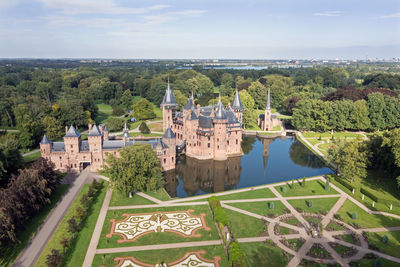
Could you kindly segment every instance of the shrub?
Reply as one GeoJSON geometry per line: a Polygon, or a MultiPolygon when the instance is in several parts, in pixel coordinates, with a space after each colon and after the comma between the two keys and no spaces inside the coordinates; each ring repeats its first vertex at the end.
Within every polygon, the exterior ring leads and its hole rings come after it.
{"type": "Polygon", "coordinates": [[[336,181],[344,186],[351,191],[353,191],[353,186],[351,184],[344,180],[338,177],[337,176],[336,181]]]}
{"type": "Polygon", "coordinates": [[[353,219],[357,219],[357,213],[355,212],[354,213],[353,212],[351,216],[352,218],[353,219]]]}
{"type": "Polygon", "coordinates": [[[87,210],[84,208],[81,207],[83,206],[78,206],[75,211],[76,217],[81,221],[85,218],[87,214],[87,210]]]}
{"type": "Polygon", "coordinates": [[[219,198],[215,197],[217,196],[213,196],[208,199],[209,205],[212,211],[215,211],[213,210],[217,207],[221,207],[221,204],[219,198]]]}
{"type": "Polygon", "coordinates": [[[382,263],[379,257],[377,260],[376,258],[376,261],[374,263],[374,267],[381,267],[382,265],[382,263]]]}
{"type": "Polygon", "coordinates": [[[221,207],[216,207],[213,212],[214,214],[214,219],[215,221],[220,223],[224,226],[226,226],[230,223],[229,222],[228,218],[223,208],[221,207]]]}
{"type": "Polygon", "coordinates": [[[388,236],[386,235],[384,235],[381,240],[383,242],[381,243],[387,244],[389,240],[388,236]]]}
{"type": "Polygon", "coordinates": [[[294,187],[294,180],[292,180],[291,183],[291,189],[295,188],[294,187]]]}
{"type": "Polygon", "coordinates": [[[122,107],[120,106],[114,106],[112,111],[112,115],[115,116],[120,116],[124,115],[125,112],[124,111],[122,107]]]}
{"type": "Polygon", "coordinates": [[[371,192],[362,187],[360,188],[360,192],[368,197],[373,200],[373,201],[378,202],[378,198],[371,192]]]}
{"type": "Polygon", "coordinates": [[[329,178],[326,178],[325,190],[328,191],[330,190],[330,182],[329,178]]]}
{"type": "Polygon", "coordinates": [[[51,254],[47,255],[46,262],[47,266],[52,267],[57,267],[57,266],[61,265],[62,261],[62,257],[59,251],[55,249],[52,249],[51,252],[51,254]]]}
{"type": "Polygon", "coordinates": [[[79,230],[79,226],[76,220],[75,216],[74,216],[67,221],[68,225],[68,231],[73,234],[74,233],[75,233],[79,230]]]}
{"type": "Polygon", "coordinates": [[[122,130],[124,126],[125,120],[121,118],[108,118],[105,122],[105,124],[110,131],[117,131],[122,130]]]}
{"type": "Polygon", "coordinates": [[[149,128],[145,122],[142,122],[139,127],[140,132],[143,134],[149,134],[151,132],[149,128]]]}
{"type": "Polygon", "coordinates": [[[248,264],[247,257],[245,253],[241,248],[239,244],[235,241],[236,242],[232,242],[229,249],[229,262],[231,267],[246,267],[250,266],[248,264]]]}
{"type": "Polygon", "coordinates": [[[80,202],[83,207],[87,208],[90,204],[91,200],[88,194],[86,193],[84,193],[81,197],[80,202]]]}
{"type": "Polygon", "coordinates": [[[307,178],[303,177],[301,185],[304,187],[305,187],[306,183],[306,179],[307,178]]]}
{"type": "Polygon", "coordinates": [[[272,210],[274,209],[274,202],[269,202],[268,204],[268,208],[272,210]]]}
{"type": "Polygon", "coordinates": [[[286,193],[287,192],[287,188],[285,186],[281,186],[281,192],[286,193]]]}
{"type": "Polygon", "coordinates": [[[307,201],[307,203],[308,207],[312,208],[313,206],[313,201],[311,200],[309,201],[307,201]]]}

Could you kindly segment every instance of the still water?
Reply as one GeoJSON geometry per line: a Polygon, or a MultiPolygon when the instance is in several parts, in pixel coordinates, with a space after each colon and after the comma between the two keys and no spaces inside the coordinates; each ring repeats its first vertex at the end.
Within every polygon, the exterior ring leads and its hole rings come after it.
{"type": "Polygon", "coordinates": [[[244,137],[242,144],[244,155],[240,157],[229,158],[227,161],[199,160],[182,156],[177,161],[176,169],[165,174],[166,182],[165,188],[171,197],[185,197],[248,187],[279,182],[298,178],[314,176],[332,173],[332,171],[317,157],[300,142],[292,137],[283,137],[272,139],[259,139],[255,137],[244,137]]]}

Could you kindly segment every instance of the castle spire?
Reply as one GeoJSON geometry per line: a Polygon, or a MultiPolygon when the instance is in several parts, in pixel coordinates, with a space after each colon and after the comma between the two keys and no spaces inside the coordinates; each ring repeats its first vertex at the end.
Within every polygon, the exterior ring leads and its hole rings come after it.
{"type": "Polygon", "coordinates": [[[162,102],[161,105],[165,105],[176,106],[178,105],[175,99],[173,92],[170,87],[169,76],[168,74],[168,77],[167,88],[162,102]]]}
{"type": "Polygon", "coordinates": [[[270,89],[268,89],[267,101],[266,106],[266,110],[270,110],[271,109],[270,100],[270,89]]]}
{"type": "Polygon", "coordinates": [[[238,92],[237,88],[235,94],[231,107],[236,110],[244,110],[244,109],[241,102],[240,97],[238,93],[238,92]]]}

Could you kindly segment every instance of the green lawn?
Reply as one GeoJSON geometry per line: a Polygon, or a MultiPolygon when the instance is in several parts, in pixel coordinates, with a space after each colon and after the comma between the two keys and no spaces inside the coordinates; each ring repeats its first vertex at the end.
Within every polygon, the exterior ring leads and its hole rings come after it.
{"type": "MultiPolygon", "coordinates": [[[[224,209],[227,215],[235,238],[248,237],[258,237],[263,232],[267,231],[267,226],[262,223],[261,220],[256,218],[239,213],[228,209],[224,209]]],[[[266,233],[262,235],[268,235],[266,233]]]]}
{"type": "Polygon", "coordinates": [[[306,140],[313,145],[317,145],[316,144],[321,142],[321,140],[312,138],[313,139],[309,138],[307,139],[306,140]]]}
{"type": "Polygon", "coordinates": [[[314,199],[306,200],[308,199],[294,200],[288,200],[288,201],[296,210],[301,211],[299,212],[304,211],[308,213],[319,213],[324,214],[328,213],[331,208],[332,208],[339,198],[317,198],[319,199],[314,199]],[[311,200],[313,202],[312,207],[309,207],[308,204],[311,200]]]}
{"type": "MultiPolygon", "coordinates": [[[[89,210],[88,215],[82,226],[82,227],[78,233],[76,233],[76,238],[71,242],[71,246],[66,255],[64,255],[63,266],[82,266],[96,222],[105,196],[108,184],[107,182],[101,181],[102,187],[96,197],[89,210]]],[[[67,231],[68,227],[67,221],[74,215],[76,207],[80,206],[80,197],[88,191],[90,185],[86,183],[72,204],[44,249],[35,264],[35,267],[47,267],[46,260],[47,255],[51,252],[52,249],[57,249],[62,252],[62,248],[60,241],[64,236],[68,238],[72,235],[67,231]]]]}
{"type": "Polygon", "coordinates": [[[152,197],[153,197],[162,201],[166,201],[171,200],[170,196],[168,194],[165,190],[166,189],[162,188],[156,191],[149,191],[144,193],[148,195],[152,197]]]}
{"type": "Polygon", "coordinates": [[[221,200],[227,200],[242,199],[246,199],[265,198],[272,198],[276,197],[269,188],[263,188],[261,189],[256,189],[249,191],[242,192],[230,194],[228,195],[216,196],[221,200]]]}
{"type": "Polygon", "coordinates": [[[184,206],[182,207],[164,207],[141,209],[110,210],[108,212],[103,227],[98,246],[100,248],[105,248],[127,246],[134,246],[145,245],[160,244],[182,242],[186,242],[206,240],[217,240],[219,237],[208,206],[204,205],[199,206],[189,207],[184,206]],[[147,213],[159,211],[182,211],[191,210],[191,209],[195,211],[190,213],[194,215],[206,214],[205,218],[206,226],[212,229],[209,232],[204,229],[199,229],[196,233],[200,234],[200,237],[184,237],[175,233],[169,232],[155,232],[142,236],[135,241],[119,243],[116,241],[122,239],[122,237],[118,235],[113,235],[110,239],[105,236],[110,233],[111,227],[110,219],[114,219],[118,221],[126,218],[121,214],[132,214],[147,213]]]}
{"type": "Polygon", "coordinates": [[[289,213],[289,211],[284,204],[280,201],[270,201],[266,202],[256,202],[238,203],[234,203],[228,204],[228,205],[239,208],[245,210],[264,216],[272,217],[276,217],[286,213],[289,213]],[[269,203],[273,203],[274,206],[272,210],[268,207],[269,203]]]}
{"type": "Polygon", "coordinates": [[[36,152],[32,154],[25,156],[23,158],[24,163],[27,163],[32,162],[39,158],[40,156],[41,158],[41,152],[39,151],[37,152],[36,152]]]}
{"type": "Polygon", "coordinates": [[[110,201],[110,206],[123,206],[136,205],[155,204],[155,203],[151,201],[136,194],[134,194],[132,198],[130,198],[123,193],[117,192],[119,191],[114,190],[110,201]]]}
{"type": "Polygon", "coordinates": [[[380,215],[376,215],[370,214],[366,212],[349,200],[346,200],[342,207],[339,210],[337,214],[341,215],[341,220],[349,224],[355,224],[361,227],[366,228],[385,227],[396,226],[400,226],[400,220],[391,217],[380,215]],[[357,219],[352,219],[351,215],[355,212],[357,215],[357,219]]]}
{"type": "MultiPolygon", "coordinates": [[[[357,264],[359,265],[354,265],[350,264],[350,266],[355,266],[370,267],[374,267],[378,265],[375,265],[376,259],[361,259],[353,263],[357,264]]],[[[387,260],[383,258],[381,258],[381,266],[386,267],[400,267],[400,263],[395,262],[387,260]]]]}
{"type": "Polygon", "coordinates": [[[281,130],[281,126],[278,125],[278,126],[273,127],[272,130],[273,131],[280,131],[281,130]]]}
{"type": "Polygon", "coordinates": [[[333,189],[331,187],[329,191],[325,191],[325,184],[323,181],[319,180],[306,181],[305,186],[301,186],[302,179],[298,179],[300,180],[295,181],[292,189],[289,187],[292,185],[290,181],[288,182],[289,186],[288,185],[276,186],[275,188],[281,195],[285,197],[292,196],[298,196],[317,195],[338,194],[338,192],[333,189]],[[282,192],[284,187],[286,188],[286,192],[282,192]]]}
{"type": "Polygon", "coordinates": [[[25,224],[27,227],[16,232],[16,244],[0,250],[0,265],[5,267],[12,266],[15,260],[20,253],[25,247],[36,232],[40,226],[47,217],[50,212],[65,193],[69,186],[64,184],[59,184],[56,189],[55,193],[51,198],[51,203],[44,207],[45,208],[33,217],[28,220],[25,224]]]}
{"type": "Polygon", "coordinates": [[[245,130],[261,131],[262,129],[255,123],[250,123],[252,124],[245,125],[245,130]]]}
{"type": "MultiPolygon", "coordinates": [[[[302,135],[306,138],[315,137],[320,138],[318,137],[326,138],[330,138],[332,137],[331,132],[315,132],[310,131],[306,132],[303,132],[302,135]]],[[[359,134],[350,132],[334,132],[333,134],[334,138],[356,138],[362,135],[359,134]]]]}
{"type": "Polygon", "coordinates": [[[200,255],[205,259],[212,260],[216,256],[222,257],[219,263],[221,267],[225,267],[229,266],[228,261],[226,255],[222,246],[203,246],[201,247],[194,247],[174,249],[156,250],[141,251],[121,253],[105,254],[96,254],[92,266],[104,266],[109,267],[114,266],[119,262],[115,262],[112,260],[116,257],[133,257],[138,260],[144,263],[154,265],[163,262],[168,263],[173,262],[180,259],[188,252],[204,251],[205,253],[200,255]]]}
{"type": "Polygon", "coordinates": [[[368,174],[366,178],[359,180],[355,180],[352,184],[356,189],[354,196],[347,188],[346,188],[337,182],[333,181],[334,184],[347,193],[372,210],[376,210],[393,213],[399,215],[400,215],[400,192],[398,189],[395,178],[391,176],[394,175],[375,170],[368,170],[368,174]],[[375,203],[375,207],[372,207],[372,200],[365,196],[364,200],[362,200],[362,195],[359,190],[360,186],[366,189],[375,195],[379,199],[383,199],[389,201],[393,201],[393,208],[394,209],[390,210],[390,205],[383,203],[375,203]]]}
{"type": "Polygon", "coordinates": [[[240,245],[247,255],[249,263],[249,266],[286,266],[291,258],[293,256],[287,256],[282,249],[276,246],[272,245],[268,243],[258,242],[252,243],[241,243],[240,245]]]}
{"type": "Polygon", "coordinates": [[[96,104],[98,108],[99,111],[108,112],[110,114],[111,114],[113,109],[112,109],[111,105],[103,103],[98,103],[100,104],[96,104]]]}
{"type": "Polygon", "coordinates": [[[398,253],[399,253],[398,249],[400,248],[400,231],[391,231],[393,232],[389,232],[371,233],[369,234],[368,243],[373,243],[378,247],[380,252],[393,256],[398,257],[398,253]],[[382,242],[382,239],[384,235],[388,235],[388,243],[386,244],[382,242]]]}

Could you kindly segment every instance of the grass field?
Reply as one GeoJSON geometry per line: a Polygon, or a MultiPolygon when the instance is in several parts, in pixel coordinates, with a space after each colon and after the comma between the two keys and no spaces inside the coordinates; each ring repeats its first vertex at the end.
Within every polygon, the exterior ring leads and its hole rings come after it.
{"type": "Polygon", "coordinates": [[[230,194],[228,195],[217,196],[220,200],[224,200],[241,199],[245,199],[264,198],[272,198],[276,197],[272,192],[271,190],[267,188],[262,188],[264,189],[256,189],[249,191],[242,192],[230,194]]]}
{"type": "Polygon", "coordinates": [[[242,214],[225,208],[225,211],[229,219],[231,228],[232,228],[233,234],[235,238],[246,237],[256,237],[260,236],[260,233],[265,232],[264,236],[268,234],[266,232],[267,226],[262,223],[259,219],[242,214]]]}
{"type": "Polygon", "coordinates": [[[155,204],[155,203],[151,201],[136,194],[134,194],[132,198],[130,198],[123,193],[113,190],[113,191],[109,206],[123,206],[136,205],[155,204]]]}
{"type": "Polygon", "coordinates": [[[9,246],[5,249],[0,249],[0,265],[5,267],[12,266],[15,260],[20,253],[25,247],[36,232],[37,230],[47,217],[50,212],[65,193],[69,186],[64,184],[59,184],[54,194],[51,198],[51,203],[47,206],[35,216],[29,219],[25,224],[27,227],[16,232],[16,237],[17,241],[15,245],[9,246]]]}
{"type": "Polygon", "coordinates": [[[29,163],[34,161],[40,157],[41,157],[41,153],[42,152],[38,151],[34,153],[23,157],[23,162],[25,163],[29,163]]]}
{"type": "Polygon", "coordinates": [[[315,180],[309,181],[308,182],[306,178],[305,187],[301,186],[302,179],[298,179],[300,180],[295,181],[293,185],[293,188],[291,189],[292,184],[289,180],[288,185],[276,186],[275,188],[281,195],[285,197],[292,196],[298,196],[317,195],[338,194],[334,189],[330,188],[330,190],[326,191],[325,188],[325,183],[320,180],[315,180]],[[286,188],[286,192],[284,192],[284,187],[286,188]]]}
{"type": "MultiPolygon", "coordinates": [[[[303,132],[302,135],[306,138],[320,138],[318,137],[327,138],[331,138],[332,136],[331,132],[321,132],[323,133],[317,132],[313,132],[309,131],[307,132],[303,132]]],[[[334,132],[333,134],[334,138],[339,138],[337,139],[344,138],[356,138],[362,135],[359,135],[361,134],[350,132],[334,132]]]]}
{"type": "Polygon", "coordinates": [[[380,215],[376,215],[370,214],[360,208],[349,200],[346,200],[342,207],[341,207],[337,213],[341,216],[341,220],[349,224],[355,224],[361,227],[367,228],[382,227],[400,226],[400,220],[391,217],[380,215]],[[357,219],[352,219],[351,215],[355,212],[357,215],[357,219]]]}
{"type": "MultiPolygon", "coordinates": [[[[107,189],[107,182],[101,182],[103,186],[89,209],[88,215],[76,237],[70,244],[70,248],[63,258],[63,264],[60,266],[82,266],[83,261],[98,217],[107,189]]],[[[80,206],[80,197],[88,191],[90,185],[86,183],[70,207],[54,233],[39,257],[34,267],[47,267],[46,260],[47,255],[51,252],[52,249],[58,249],[59,251],[63,251],[60,241],[64,236],[68,238],[72,235],[67,231],[68,227],[67,221],[74,215],[76,207],[80,206]]]]}
{"type": "Polygon", "coordinates": [[[231,206],[258,214],[264,216],[272,217],[276,217],[286,213],[289,213],[289,211],[281,201],[270,201],[266,202],[256,202],[238,203],[234,203],[228,204],[231,206]],[[273,203],[273,209],[268,208],[269,203],[273,203]]]}
{"type": "Polygon", "coordinates": [[[249,266],[286,266],[291,258],[293,256],[286,256],[283,251],[283,250],[276,246],[275,246],[261,242],[255,242],[253,243],[241,243],[240,245],[247,255],[249,263],[249,266]]]}
{"type": "Polygon", "coordinates": [[[158,199],[162,201],[166,201],[171,200],[171,199],[167,192],[162,188],[156,191],[152,191],[146,192],[145,193],[150,196],[158,199]]]}
{"type": "Polygon", "coordinates": [[[147,209],[136,209],[112,210],[108,211],[102,231],[98,247],[103,248],[127,246],[149,245],[156,244],[160,244],[182,242],[187,242],[205,240],[214,240],[219,239],[219,237],[208,206],[206,205],[200,205],[202,206],[186,207],[188,206],[178,207],[162,207],[147,209]],[[137,241],[120,243],[116,242],[123,237],[114,234],[110,239],[105,236],[110,233],[111,227],[110,219],[121,220],[125,218],[122,214],[132,214],[145,213],[159,211],[185,211],[191,209],[195,211],[190,214],[197,215],[206,214],[205,219],[206,225],[212,229],[208,231],[200,228],[196,233],[200,234],[200,237],[184,237],[175,233],[169,232],[159,232],[141,236],[137,241]]]}
{"type": "Polygon", "coordinates": [[[319,198],[317,199],[312,199],[312,207],[309,207],[308,204],[311,200],[307,200],[303,199],[299,200],[288,200],[288,201],[295,209],[299,211],[303,211],[309,213],[319,213],[324,214],[328,213],[331,208],[332,208],[339,198],[319,198]]]}
{"type": "Polygon", "coordinates": [[[129,252],[124,253],[96,255],[92,266],[99,266],[103,265],[107,267],[115,266],[118,263],[112,260],[116,257],[133,257],[140,261],[144,263],[153,265],[158,264],[162,262],[169,263],[178,260],[184,256],[188,252],[205,251],[205,253],[201,256],[206,259],[211,260],[216,256],[221,256],[220,266],[223,267],[229,266],[228,261],[226,255],[222,246],[203,246],[201,247],[195,247],[174,249],[156,250],[145,251],[129,252]]]}
{"type": "Polygon", "coordinates": [[[398,250],[400,247],[400,231],[394,231],[392,232],[371,233],[370,234],[368,239],[368,243],[373,243],[378,247],[380,252],[396,257],[398,257],[398,250]],[[383,238],[385,234],[388,238],[388,243],[386,244],[382,242],[382,238],[383,238]]]}

